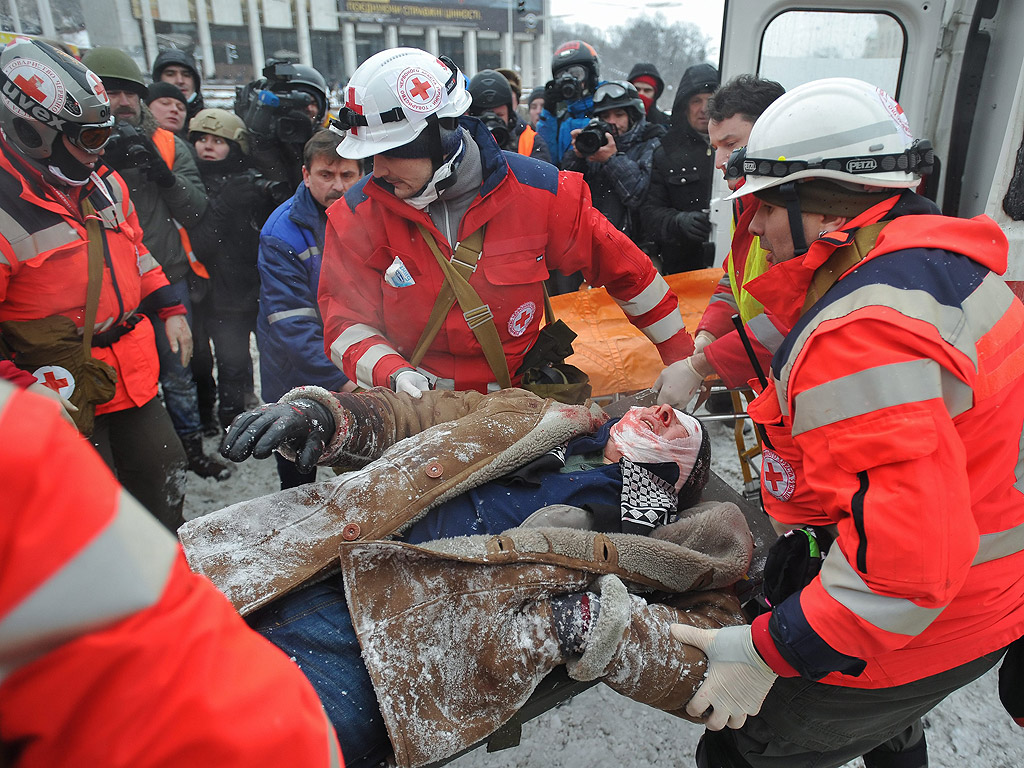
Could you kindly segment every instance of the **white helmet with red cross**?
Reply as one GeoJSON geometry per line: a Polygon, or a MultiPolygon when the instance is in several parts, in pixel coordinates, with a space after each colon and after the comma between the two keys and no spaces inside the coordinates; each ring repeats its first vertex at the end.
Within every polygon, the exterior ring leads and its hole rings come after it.
{"type": "Polygon", "coordinates": [[[469,109],[473,99],[466,88],[465,79],[451,60],[413,48],[393,48],[375,54],[358,67],[345,88],[345,104],[330,127],[346,135],[338,150],[342,157],[358,159],[389,151],[414,141],[430,123],[443,118],[458,118],[469,109]]]}
{"type": "Polygon", "coordinates": [[[745,177],[746,181],[731,197],[739,197],[792,182],[820,179],[884,188],[912,188],[920,183],[922,173],[930,170],[934,157],[930,143],[914,139],[907,119],[898,103],[882,90],[866,82],[850,78],[824,78],[798,86],[777,99],[758,118],[751,131],[746,147],[733,153],[726,170],[727,178],[745,177]]]}

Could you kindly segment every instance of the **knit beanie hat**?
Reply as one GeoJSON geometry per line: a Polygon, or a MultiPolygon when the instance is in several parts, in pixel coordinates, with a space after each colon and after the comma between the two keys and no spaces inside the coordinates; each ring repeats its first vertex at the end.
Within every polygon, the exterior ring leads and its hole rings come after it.
{"type": "Polygon", "coordinates": [[[178,87],[169,82],[161,81],[152,83],[148,87],[148,95],[144,101],[148,105],[160,98],[173,98],[181,102],[187,109],[188,103],[187,99],[178,87]]]}

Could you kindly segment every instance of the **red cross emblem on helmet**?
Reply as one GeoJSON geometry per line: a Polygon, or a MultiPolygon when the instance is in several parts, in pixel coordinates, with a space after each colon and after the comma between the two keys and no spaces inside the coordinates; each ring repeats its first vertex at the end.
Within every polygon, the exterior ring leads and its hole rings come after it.
{"type": "Polygon", "coordinates": [[[400,101],[407,112],[426,114],[434,112],[441,106],[444,89],[434,75],[419,67],[408,67],[399,74],[397,85],[397,94],[400,101]]]}

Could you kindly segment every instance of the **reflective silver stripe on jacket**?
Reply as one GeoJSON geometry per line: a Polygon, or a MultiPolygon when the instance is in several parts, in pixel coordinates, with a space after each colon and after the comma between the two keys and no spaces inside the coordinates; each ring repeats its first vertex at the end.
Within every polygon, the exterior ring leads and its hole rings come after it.
{"type": "MultiPolygon", "coordinates": [[[[383,338],[383,334],[378,330],[365,324],[353,324],[344,330],[331,345],[331,358],[339,370],[343,370],[343,355],[353,346],[365,340],[376,336],[383,338]]],[[[374,366],[384,357],[388,355],[400,355],[396,350],[384,343],[377,343],[370,347],[359,357],[356,367],[356,382],[360,387],[369,388],[373,387],[372,375],[374,366]]]]}
{"type": "Polygon", "coordinates": [[[748,330],[759,343],[767,350],[773,353],[779,349],[785,337],[768,317],[762,312],[749,320],[746,324],[748,330]]]}
{"type": "Polygon", "coordinates": [[[1024,522],[1014,528],[1004,531],[987,534],[983,534],[980,538],[978,551],[971,565],[977,565],[1024,552],[1024,522]]]}
{"type": "Polygon", "coordinates": [[[298,259],[301,261],[305,261],[312,257],[320,254],[320,248],[317,246],[312,246],[297,254],[296,254],[298,259]]]}
{"type": "Polygon", "coordinates": [[[829,381],[800,393],[796,398],[792,429],[794,436],[847,419],[871,413],[884,408],[939,398],[944,400],[950,416],[954,418],[973,406],[973,390],[932,359],[919,359],[878,366],[829,381]]]}
{"type": "Polygon", "coordinates": [[[178,551],[176,539],[149,513],[123,489],[118,497],[118,510],[108,526],[0,620],[0,681],[20,667],[80,635],[103,627],[153,605],[162,595],[178,551]]]}
{"type": "Polygon", "coordinates": [[[999,276],[990,272],[970,296],[965,299],[962,307],[952,307],[942,304],[924,291],[901,289],[879,284],[866,285],[836,300],[815,314],[815,322],[802,329],[776,380],[779,401],[783,416],[789,417],[788,385],[793,366],[803,346],[820,325],[828,321],[845,317],[861,309],[872,307],[890,308],[909,318],[925,322],[935,327],[941,338],[969,358],[977,366],[976,343],[1000,321],[1010,306],[1013,296],[999,276]]]}
{"type": "Polygon", "coordinates": [[[317,310],[311,307],[305,307],[267,314],[268,324],[271,324],[294,317],[306,317],[319,318],[317,310]]]}
{"type": "Polygon", "coordinates": [[[656,274],[655,279],[644,289],[630,300],[622,301],[612,298],[628,317],[634,317],[642,315],[656,308],[670,291],[668,284],[660,274],[656,274]]]}
{"type": "Polygon", "coordinates": [[[873,592],[847,560],[838,546],[833,546],[823,561],[820,577],[823,588],[834,599],[860,618],[885,631],[910,636],[918,636],[941,614],[942,609],[924,608],[907,599],[884,596],[873,592]]]}
{"type": "Polygon", "coordinates": [[[682,318],[678,311],[674,311],[660,320],[645,326],[639,328],[648,338],[652,343],[657,344],[661,343],[670,339],[685,327],[682,318]]]}
{"type": "MultiPolygon", "coordinates": [[[[62,220],[50,226],[33,233],[26,230],[9,211],[0,209],[0,232],[9,243],[19,262],[25,262],[45,252],[76,242],[80,242],[84,239],[67,220],[62,220]]],[[[7,258],[0,254],[0,260],[7,264],[7,258]]]]}

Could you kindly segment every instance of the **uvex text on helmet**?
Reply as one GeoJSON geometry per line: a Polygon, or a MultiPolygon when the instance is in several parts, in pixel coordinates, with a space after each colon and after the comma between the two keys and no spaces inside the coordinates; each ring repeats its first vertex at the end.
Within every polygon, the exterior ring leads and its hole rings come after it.
{"type": "Polygon", "coordinates": [[[107,95],[100,78],[75,59],[41,41],[20,38],[7,45],[0,56],[0,124],[9,142],[27,157],[37,160],[49,158],[60,135],[64,134],[75,144],[91,152],[99,151],[109,136],[113,121],[107,95]]]}
{"type": "Polygon", "coordinates": [[[343,158],[360,159],[401,147],[415,140],[429,124],[445,118],[456,118],[467,112],[472,100],[461,74],[452,62],[415,48],[394,48],[377,53],[357,68],[345,89],[345,103],[331,129],[348,132],[338,151],[343,158]]]}

